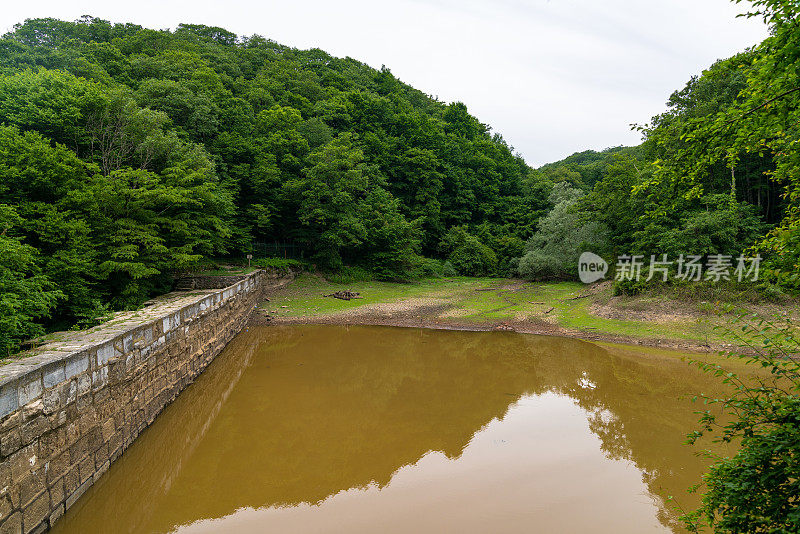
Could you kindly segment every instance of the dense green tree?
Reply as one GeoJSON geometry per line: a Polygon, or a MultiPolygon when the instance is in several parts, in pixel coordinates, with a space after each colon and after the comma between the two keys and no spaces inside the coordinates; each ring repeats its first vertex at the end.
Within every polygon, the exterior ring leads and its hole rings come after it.
{"type": "Polygon", "coordinates": [[[304,169],[301,177],[285,182],[284,187],[288,199],[296,203],[300,226],[298,239],[309,244],[316,253],[314,258],[322,267],[341,268],[344,259],[376,266],[385,277],[402,273],[403,267],[413,262],[412,255],[417,247],[418,238],[411,224],[400,214],[398,202],[383,188],[384,182],[375,167],[365,164],[363,152],[354,146],[352,136],[343,135],[311,153],[307,159],[309,166],[304,169]],[[368,252],[364,256],[356,252],[368,252]]]}
{"type": "Polygon", "coordinates": [[[41,319],[46,318],[63,295],[46,276],[42,274],[37,264],[37,252],[33,247],[23,244],[19,237],[11,237],[15,226],[22,221],[11,206],[0,204],[0,355],[4,356],[15,350],[22,341],[43,333],[41,319]]]}
{"type": "Polygon", "coordinates": [[[604,170],[601,178],[596,182],[592,191],[580,200],[580,207],[585,221],[594,221],[602,224],[608,229],[610,242],[618,254],[628,254],[642,252],[642,244],[638,242],[635,235],[648,206],[642,195],[634,195],[633,190],[653,170],[651,165],[626,155],[616,155],[613,160],[604,170]]]}
{"type": "Polygon", "coordinates": [[[539,227],[526,246],[526,252],[519,260],[517,269],[520,275],[528,279],[573,278],[577,276],[578,260],[581,253],[588,250],[598,253],[604,252],[607,246],[607,229],[600,223],[595,221],[583,222],[578,209],[579,202],[584,195],[581,191],[572,187],[567,182],[560,182],[554,186],[549,198],[553,209],[539,221],[539,227]]]}
{"type": "Polygon", "coordinates": [[[755,11],[750,15],[763,17],[771,28],[771,36],[749,51],[717,63],[670,99],[671,110],[655,118],[652,124],[644,128],[646,152],[655,157],[656,173],[636,187],[652,201],[651,219],[661,219],[664,213],[675,215],[688,204],[690,209],[698,207],[701,199],[709,194],[728,193],[733,200],[755,205],[757,214],[768,223],[779,223],[757,247],[767,256],[768,277],[789,287],[800,287],[800,250],[797,246],[800,226],[798,222],[798,180],[800,165],[796,149],[799,102],[797,60],[800,53],[797,19],[800,10],[795,2],[779,0],[752,1],[755,11]]]}
{"type": "Polygon", "coordinates": [[[771,263],[773,280],[792,287],[798,267],[796,140],[796,31],[791,4],[768,0],[754,4],[773,27],[773,35],[760,46],[716,64],[671,97],[668,110],[643,129],[646,142],[640,147],[581,152],[533,171],[497,133],[470,114],[464,103],[443,103],[403,83],[386,68],[376,70],[351,58],[334,58],[320,49],[296,50],[259,36],[239,37],[221,28],[185,24],[172,32],[84,17],[74,22],[34,18],[18,25],[0,40],[0,201],[21,217],[14,240],[35,249],[34,263],[65,295],[46,322],[51,327],[89,320],[110,307],[131,306],[168,287],[171,271],[196,266],[208,255],[243,255],[262,242],[290,242],[299,253],[333,270],[347,264],[365,266],[381,277],[403,279],[426,269],[423,254],[467,274],[507,273],[516,267],[512,260],[535,252],[524,246],[538,231],[537,254],[565,236],[574,255],[574,231],[593,222],[607,226],[614,250],[664,248],[666,252],[691,246],[710,251],[740,251],[758,242],[771,263]],[[565,210],[547,199],[561,183],[588,194],[565,210]]]}
{"type": "Polygon", "coordinates": [[[495,253],[475,236],[470,234],[462,227],[452,227],[443,238],[439,246],[443,253],[447,254],[447,261],[458,274],[469,276],[483,276],[494,273],[497,265],[497,259],[495,253]]]}

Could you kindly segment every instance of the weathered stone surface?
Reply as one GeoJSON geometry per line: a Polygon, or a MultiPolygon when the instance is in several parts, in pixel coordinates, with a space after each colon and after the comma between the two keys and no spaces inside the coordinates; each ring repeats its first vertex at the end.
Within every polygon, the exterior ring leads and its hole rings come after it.
{"type": "Polygon", "coordinates": [[[64,491],[68,496],[74,493],[80,484],[78,472],[78,467],[76,466],[70,470],[64,478],[64,491]]]}
{"type": "Polygon", "coordinates": [[[90,478],[82,484],[66,499],[65,504],[66,509],[69,509],[85,492],[93,484],[93,480],[94,479],[90,478]]]}
{"type": "Polygon", "coordinates": [[[46,480],[43,468],[27,475],[19,482],[21,503],[24,508],[26,506],[39,495],[46,490],[46,480]]]}
{"type": "Polygon", "coordinates": [[[49,421],[45,415],[41,414],[22,425],[20,432],[22,441],[22,445],[26,445],[32,442],[50,429],[49,421]]]}
{"type": "Polygon", "coordinates": [[[49,520],[49,525],[53,525],[56,521],[62,517],[64,513],[65,506],[63,503],[59,503],[59,504],[55,506],[54,510],[51,514],[49,520]]]}
{"type": "Polygon", "coordinates": [[[4,458],[8,457],[20,448],[22,443],[20,432],[18,428],[14,428],[3,433],[0,437],[0,454],[4,458]]]}
{"type": "Polygon", "coordinates": [[[4,463],[8,463],[10,470],[13,484],[17,484],[33,470],[38,466],[38,461],[36,444],[32,444],[17,451],[8,458],[4,463]]]}
{"type": "Polygon", "coordinates": [[[51,510],[56,510],[65,499],[64,486],[63,479],[59,479],[50,485],[50,506],[51,510]]]}
{"type": "Polygon", "coordinates": [[[15,384],[10,384],[0,389],[0,418],[4,417],[18,408],[18,392],[15,384]]]}
{"type": "Polygon", "coordinates": [[[62,363],[44,373],[43,381],[45,389],[51,388],[60,383],[66,380],[65,369],[65,365],[62,363]]]}
{"type": "Polygon", "coordinates": [[[6,495],[2,495],[0,498],[0,521],[1,521],[10,516],[14,509],[10,496],[6,495]]]}
{"type": "Polygon", "coordinates": [[[50,506],[49,495],[46,490],[23,509],[23,527],[26,534],[35,531],[47,517],[50,513],[50,506]]]}
{"type": "Polygon", "coordinates": [[[0,534],[20,534],[22,531],[22,515],[20,512],[16,512],[13,514],[0,524],[0,534]]]}
{"type": "Polygon", "coordinates": [[[40,396],[42,392],[42,388],[41,377],[39,373],[35,373],[34,376],[17,389],[18,395],[18,401],[20,406],[23,406],[34,400],[40,396]]]}
{"type": "Polygon", "coordinates": [[[260,295],[264,273],[257,272],[223,290],[171,294],[135,314],[120,314],[107,324],[86,331],[65,333],[63,340],[44,347],[37,354],[5,365],[0,379],[0,534],[8,532],[28,534],[41,531],[54,523],[109,467],[142,431],[206,366],[245,324],[260,295]]]}
{"type": "Polygon", "coordinates": [[[87,354],[83,353],[78,353],[67,360],[65,367],[65,379],[70,379],[81,373],[87,371],[89,367],[89,359],[87,354]]]}

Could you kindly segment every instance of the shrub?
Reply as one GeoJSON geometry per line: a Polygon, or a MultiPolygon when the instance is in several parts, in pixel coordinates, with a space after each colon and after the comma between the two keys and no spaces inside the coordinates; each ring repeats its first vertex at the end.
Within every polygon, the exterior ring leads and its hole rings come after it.
{"type": "Polygon", "coordinates": [[[732,458],[715,457],[716,461],[703,478],[707,490],[697,511],[685,515],[683,519],[690,530],[698,533],[703,525],[718,533],[800,533],[800,507],[797,502],[800,491],[800,379],[800,341],[796,337],[797,327],[788,320],[772,322],[758,320],[751,322],[742,315],[727,332],[749,348],[748,355],[732,354],[727,356],[741,358],[751,365],[768,370],[769,374],[756,380],[744,379],[716,364],[694,361],[701,369],[721,379],[733,388],[733,393],[726,398],[714,399],[703,396],[699,397],[706,403],[721,406],[723,422],[709,410],[700,412],[701,430],[689,433],[689,443],[693,444],[704,434],[721,428],[721,433],[714,441],[727,443],[741,441],[741,448],[732,458]]]}
{"type": "Polygon", "coordinates": [[[471,237],[461,246],[455,249],[450,255],[448,259],[459,274],[470,276],[484,276],[494,273],[497,263],[497,259],[493,251],[488,247],[479,242],[477,238],[471,237]]]}
{"type": "Polygon", "coordinates": [[[520,259],[518,271],[522,277],[534,279],[561,278],[576,278],[578,259],[581,253],[587,250],[598,252],[606,248],[607,238],[607,231],[604,226],[598,223],[581,221],[577,204],[584,194],[570,187],[566,184],[556,184],[550,197],[550,201],[554,206],[550,212],[540,220],[536,232],[528,242],[526,247],[527,253],[520,259]]]}
{"type": "Polygon", "coordinates": [[[439,277],[443,276],[443,263],[436,259],[420,257],[418,265],[414,270],[414,275],[417,277],[439,277]]]}
{"type": "Polygon", "coordinates": [[[616,280],[613,285],[613,295],[618,296],[622,295],[627,296],[634,296],[640,294],[646,290],[651,283],[655,284],[655,281],[648,282],[644,276],[639,279],[630,279],[616,280]]]}
{"type": "Polygon", "coordinates": [[[534,250],[525,254],[519,261],[517,269],[520,276],[524,278],[534,280],[555,278],[563,275],[561,262],[555,256],[547,254],[540,250],[534,250]]]}
{"type": "Polygon", "coordinates": [[[448,256],[448,261],[459,274],[467,276],[482,276],[494,273],[497,266],[497,258],[492,249],[480,242],[478,238],[470,234],[462,227],[452,227],[443,239],[440,247],[448,256]]]}
{"type": "Polygon", "coordinates": [[[309,266],[306,262],[300,260],[288,258],[259,258],[251,261],[251,266],[259,268],[285,269],[293,268],[303,270],[307,270],[309,266]]]}
{"type": "Polygon", "coordinates": [[[762,294],[766,300],[773,302],[781,302],[787,299],[788,296],[783,290],[780,286],[774,284],[768,283],[763,283],[760,288],[762,294]]]}

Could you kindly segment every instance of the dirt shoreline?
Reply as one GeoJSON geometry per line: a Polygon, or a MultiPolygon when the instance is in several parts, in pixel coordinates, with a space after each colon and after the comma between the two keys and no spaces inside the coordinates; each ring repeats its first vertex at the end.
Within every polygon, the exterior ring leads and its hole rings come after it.
{"type": "MultiPolygon", "coordinates": [[[[591,342],[598,342],[628,345],[633,347],[640,346],[672,350],[703,353],[713,353],[732,349],[732,346],[679,340],[640,338],[597,332],[588,332],[567,329],[559,326],[545,323],[535,323],[527,321],[505,321],[501,323],[451,320],[443,321],[435,317],[421,315],[413,316],[405,314],[398,316],[388,316],[379,312],[366,311],[361,313],[291,317],[269,317],[257,312],[250,319],[250,325],[343,325],[388,326],[396,327],[470,331],[510,331],[527,334],[573,338],[591,342]]],[[[418,313],[424,310],[413,310],[418,313]]]]}
{"type": "MultiPolygon", "coordinates": [[[[591,342],[699,353],[739,352],[749,354],[750,350],[717,333],[726,326],[711,309],[708,302],[687,302],[668,298],[637,297],[631,298],[614,296],[609,283],[591,285],[539,284],[522,280],[457,278],[425,280],[415,285],[372,281],[357,282],[347,285],[328,281],[316,272],[283,278],[265,290],[263,299],[249,322],[254,325],[359,325],[473,331],[511,331],[527,334],[573,338],[591,342]],[[356,300],[333,299],[332,292],[352,290],[356,300]]],[[[750,305],[749,311],[766,316],[775,311],[797,313],[787,308],[750,305]]]]}

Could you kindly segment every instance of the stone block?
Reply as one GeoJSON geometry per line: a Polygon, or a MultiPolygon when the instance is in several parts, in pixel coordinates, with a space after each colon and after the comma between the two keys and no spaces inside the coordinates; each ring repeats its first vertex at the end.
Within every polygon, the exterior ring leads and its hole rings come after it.
{"type": "Polygon", "coordinates": [[[109,417],[103,424],[102,429],[103,442],[109,442],[115,432],[115,422],[113,417],[109,417]]]}
{"type": "Polygon", "coordinates": [[[11,515],[14,509],[10,496],[6,495],[2,495],[0,498],[0,521],[4,520],[11,515]]]}
{"type": "Polygon", "coordinates": [[[68,473],[63,477],[65,494],[69,495],[73,494],[80,484],[79,475],[79,470],[77,466],[75,466],[68,471],[68,473]]]}
{"type": "Polygon", "coordinates": [[[44,414],[53,414],[62,408],[62,392],[60,387],[56,387],[45,391],[42,399],[44,414]]]}
{"type": "Polygon", "coordinates": [[[135,336],[133,332],[123,335],[122,345],[123,353],[127,353],[133,350],[134,346],[135,336]]]}
{"type": "Polygon", "coordinates": [[[80,395],[84,395],[90,391],[91,387],[91,377],[87,374],[83,374],[78,377],[77,384],[77,393],[80,397],[80,395]]]}
{"type": "Polygon", "coordinates": [[[112,358],[117,354],[113,341],[112,341],[100,346],[97,350],[97,367],[103,366],[112,358]]]}
{"type": "Polygon", "coordinates": [[[23,424],[20,429],[21,443],[23,446],[32,442],[41,436],[46,432],[50,430],[50,425],[48,419],[44,414],[40,414],[40,415],[23,424]]]}
{"type": "Polygon", "coordinates": [[[18,429],[22,421],[22,413],[18,410],[11,414],[5,418],[0,425],[0,433],[3,433],[13,429],[18,429]]]}
{"type": "Polygon", "coordinates": [[[67,510],[74,504],[93,483],[93,479],[89,478],[82,483],[66,500],[65,506],[67,510]]]}
{"type": "Polygon", "coordinates": [[[24,532],[27,534],[31,533],[44,522],[50,511],[49,503],[50,504],[48,492],[45,491],[23,509],[23,522],[24,532]]]}
{"type": "Polygon", "coordinates": [[[27,505],[43,492],[47,489],[46,488],[44,469],[40,469],[35,472],[31,472],[21,480],[17,482],[20,490],[20,501],[23,507],[27,507],[27,505]]]}
{"type": "Polygon", "coordinates": [[[0,388],[0,419],[15,411],[19,405],[19,399],[16,384],[7,384],[0,388]]]}
{"type": "Polygon", "coordinates": [[[20,432],[18,428],[14,428],[3,433],[0,437],[0,454],[4,458],[9,456],[19,449],[22,445],[22,441],[20,432]]]}
{"type": "Polygon", "coordinates": [[[39,466],[39,460],[37,456],[36,444],[31,444],[15,452],[6,460],[10,469],[12,480],[16,483],[20,481],[39,466]]]}
{"type": "Polygon", "coordinates": [[[49,462],[47,474],[47,483],[50,485],[54,484],[58,481],[63,484],[62,476],[67,473],[70,466],[70,455],[68,451],[65,451],[49,462]]]}
{"type": "Polygon", "coordinates": [[[89,359],[88,355],[84,353],[81,353],[76,356],[73,356],[68,359],[65,365],[65,379],[70,379],[78,375],[78,374],[86,372],[89,368],[89,359]]]}
{"type": "Polygon", "coordinates": [[[110,462],[111,461],[107,460],[100,464],[94,476],[95,480],[96,480],[105,473],[108,469],[110,465],[110,462]]]}
{"type": "Polygon", "coordinates": [[[48,521],[50,526],[54,525],[56,521],[57,521],[64,515],[65,511],[65,507],[63,503],[59,503],[53,510],[50,516],[48,521]]]}
{"type": "Polygon", "coordinates": [[[25,423],[29,421],[38,417],[43,414],[43,404],[42,399],[38,399],[34,401],[29,403],[22,408],[22,423],[25,423]]]}
{"type": "Polygon", "coordinates": [[[70,463],[74,465],[81,461],[88,453],[88,436],[81,436],[69,449],[70,459],[70,463]]]}
{"type": "Polygon", "coordinates": [[[19,406],[25,406],[25,405],[41,396],[42,392],[42,387],[41,376],[36,372],[33,377],[27,379],[27,382],[17,388],[19,406]]]}
{"type": "Polygon", "coordinates": [[[63,479],[59,479],[49,486],[50,502],[50,509],[53,510],[61,503],[65,500],[64,485],[63,479]]]}
{"type": "Polygon", "coordinates": [[[94,460],[93,456],[90,455],[80,462],[78,467],[79,469],[79,479],[82,484],[87,480],[92,478],[96,469],[94,460]]]}
{"type": "Polygon", "coordinates": [[[20,512],[16,512],[13,514],[0,524],[0,534],[21,534],[22,530],[22,515],[20,512]]]}
{"type": "Polygon", "coordinates": [[[51,369],[44,372],[43,379],[44,388],[47,389],[51,388],[57,385],[66,380],[65,365],[63,363],[51,369]]]}
{"type": "Polygon", "coordinates": [[[92,390],[95,391],[100,389],[107,384],[108,374],[108,366],[105,365],[92,373],[92,390]]]}
{"type": "Polygon", "coordinates": [[[47,461],[57,456],[66,450],[67,432],[66,426],[62,426],[49,431],[41,436],[39,440],[39,455],[47,461]]]}

